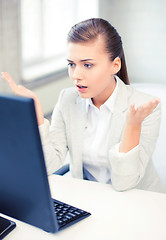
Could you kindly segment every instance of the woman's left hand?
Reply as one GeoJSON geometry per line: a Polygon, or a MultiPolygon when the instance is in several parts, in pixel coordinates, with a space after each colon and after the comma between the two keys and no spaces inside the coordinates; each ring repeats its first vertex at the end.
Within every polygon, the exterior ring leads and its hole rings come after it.
{"type": "Polygon", "coordinates": [[[131,125],[132,126],[139,126],[141,125],[143,120],[149,115],[152,113],[152,112],[157,106],[160,101],[160,99],[154,99],[150,101],[137,107],[135,107],[135,104],[131,104],[130,109],[127,116],[126,123],[127,124],[131,125]]]}
{"type": "Polygon", "coordinates": [[[125,153],[129,151],[138,145],[139,143],[141,131],[141,125],[144,119],[152,113],[152,112],[157,106],[160,101],[159,99],[154,99],[136,108],[134,104],[131,104],[129,111],[126,118],[126,122],[120,145],[119,148],[119,152],[123,152],[125,153]]]}

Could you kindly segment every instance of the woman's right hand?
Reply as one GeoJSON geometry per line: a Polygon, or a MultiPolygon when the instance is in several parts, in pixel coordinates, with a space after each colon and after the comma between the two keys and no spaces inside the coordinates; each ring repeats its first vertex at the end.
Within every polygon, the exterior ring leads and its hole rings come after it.
{"type": "Polygon", "coordinates": [[[19,95],[25,97],[33,98],[35,105],[36,112],[38,123],[38,125],[40,125],[44,123],[44,119],[42,107],[40,101],[38,97],[35,93],[21,85],[17,85],[10,75],[6,72],[2,72],[1,75],[1,76],[9,85],[11,89],[14,94],[19,95]]]}

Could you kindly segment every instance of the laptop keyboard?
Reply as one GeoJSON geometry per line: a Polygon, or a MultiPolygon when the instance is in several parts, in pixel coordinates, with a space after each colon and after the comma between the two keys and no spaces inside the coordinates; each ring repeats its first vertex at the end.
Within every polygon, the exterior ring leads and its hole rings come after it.
{"type": "Polygon", "coordinates": [[[59,227],[59,229],[63,228],[76,222],[83,219],[84,218],[90,216],[88,215],[92,215],[90,213],[78,208],[72,206],[54,199],[53,198],[53,202],[55,213],[56,213],[56,217],[59,227]]]}

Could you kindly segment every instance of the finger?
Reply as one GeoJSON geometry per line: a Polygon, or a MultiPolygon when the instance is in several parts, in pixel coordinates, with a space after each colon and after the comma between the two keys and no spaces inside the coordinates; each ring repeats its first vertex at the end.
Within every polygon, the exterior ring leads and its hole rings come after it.
{"type": "Polygon", "coordinates": [[[149,108],[149,111],[152,111],[156,108],[160,101],[160,99],[154,99],[152,100],[145,105],[148,110],[149,108]]]}
{"type": "Polygon", "coordinates": [[[157,98],[152,100],[152,104],[156,107],[160,102],[160,100],[161,99],[157,98]]]}
{"type": "Polygon", "coordinates": [[[159,103],[160,102],[160,98],[156,98],[151,101],[155,101],[159,103]]]}
{"type": "Polygon", "coordinates": [[[155,109],[159,102],[160,101],[155,99],[150,101],[149,102],[139,106],[138,109],[137,113],[143,118],[144,118],[151,114],[154,109],[155,109]]]}
{"type": "Polygon", "coordinates": [[[10,75],[6,72],[2,72],[1,75],[2,73],[2,78],[4,78],[9,84],[12,89],[12,90],[16,90],[17,89],[17,85],[10,75]]]}
{"type": "Polygon", "coordinates": [[[6,72],[2,72],[1,74],[3,79],[4,78],[7,82],[12,82],[13,80],[10,75],[6,72]]]}
{"type": "Polygon", "coordinates": [[[135,113],[136,111],[136,107],[134,103],[133,102],[130,106],[130,112],[135,113]]]}
{"type": "Polygon", "coordinates": [[[142,105],[145,109],[148,108],[155,108],[158,104],[160,101],[160,99],[158,98],[154,99],[152,99],[152,100],[142,105]]]}

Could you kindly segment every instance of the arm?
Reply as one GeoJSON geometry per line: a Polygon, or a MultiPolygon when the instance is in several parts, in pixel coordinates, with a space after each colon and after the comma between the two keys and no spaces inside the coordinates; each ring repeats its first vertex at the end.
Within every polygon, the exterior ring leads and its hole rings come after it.
{"type": "Polygon", "coordinates": [[[44,120],[44,124],[40,125],[39,127],[42,144],[45,157],[46,167],[47,165],[47,171],[49,175],[53,173],[59,169],[63,164],[65,160],[68,149],[67,145],[67,141],[65,131],[65,124],[60,110],[59,109],[58,102],[53,112],[51,128],[47,119],[44,120]]]}
{"type": "MultiPolygon", "coordinates": [[[[159,131],[160,124],[161,112],[160,104],[158,104],[156,108],[142,121],[141,128],[141,132],[134,134],[136,136],[136,140],[134,144],[131,149],[130,139],[132,140],[133,132],[129,131],[126,126],[127,123],[130,118],[128,113],[125,124],[124,131],[122,135],[121,143],[113,147],[109,152],[109,156],[111,167],[111,178],[113,187],[118,191],[122,191],[130,189],[138,185],[141,180],[143,179],[146,174],[148,165],[151,159],[155,146],[159,131]],[[127,143],[122,142],[127,139],[128,135],[130,137],[127,143]],[[117,148],[118,146],[121,147],[121,152],[117,148]],[[122,147],[128,147],[122,151],[122,147]]],[[[149,184],[151,184],[151,181],[155,181],[152,175],[148,175],[148,179],[150,176],[150,180],[149,184]]]]}

